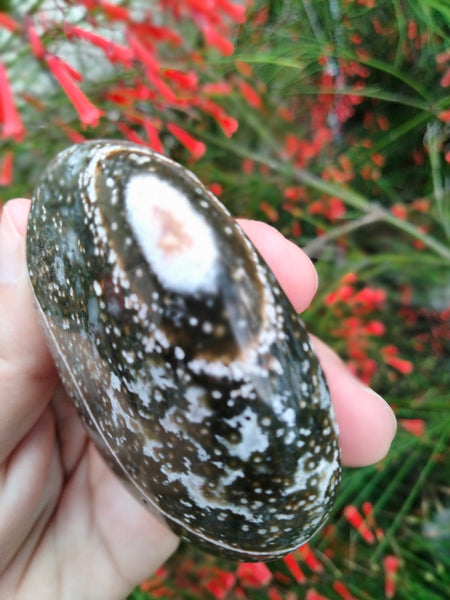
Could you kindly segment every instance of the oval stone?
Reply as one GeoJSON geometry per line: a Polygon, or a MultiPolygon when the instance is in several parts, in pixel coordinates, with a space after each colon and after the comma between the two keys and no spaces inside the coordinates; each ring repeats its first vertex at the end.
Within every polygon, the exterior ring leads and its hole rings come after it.
{"type": "Polygon", "coordinates": [[[169,159],[143,147],[126,142],[98,140],[75,145],[58,155],[43,175],[33,198],[27,234],[27,257],[30,279],[46,336],[66,390],[76,406],[96,447],[130,490],[178,534],[212,552],[240,560],[268,560],[285,555],[304,543],[323,525],[332,508],[341,474],[336,425],[326,382],[303,325],[262,258],[222,204],[193,174],[169,159]]]}

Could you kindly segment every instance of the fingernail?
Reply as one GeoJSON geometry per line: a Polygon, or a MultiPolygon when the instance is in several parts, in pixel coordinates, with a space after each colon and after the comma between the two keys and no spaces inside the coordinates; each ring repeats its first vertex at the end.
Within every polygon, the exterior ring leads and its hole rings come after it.
{"type": "Polygon", "coordinates": [[[26,218],[27,212],[23,210],[22,201],[9,201],[3,208],[0,225],[0,283],[16,283],[23,268],[24,260],[24,239],[26,231],[26,218]]]}
{"type": "Polygon", "coordinates": [[[314,295],[315,295],[319,287],[319,276],[316,268],[312,262],[311,260],[314,278],[314,286],[315,284],[314,295]]]}

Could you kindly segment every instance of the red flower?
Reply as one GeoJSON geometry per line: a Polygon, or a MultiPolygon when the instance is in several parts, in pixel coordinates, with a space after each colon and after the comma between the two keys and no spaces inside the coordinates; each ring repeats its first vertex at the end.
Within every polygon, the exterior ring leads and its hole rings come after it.
{"type": "Polygon", "coordinates": [[[67,70],[67,65],[58,57],[54,55],[48,55],[46,59],[51,71],[69,98],[79,115],[81,122],[85,125],[90,125],[95,127],[98,123],[99,119],[104,113],[91,103],[81,90],[77,87],[73,79],[73,73],[67,70]]]}
{"type": "Polygon", "coordinates": [[[325,569],[322,564],[316,557],[308,544],[307,543],[297,549],[296,553],[306,564],[312,571],[317,573],[321,572],[325,569]]]}
{"type": "Polygon", "coordinates": [[[264,201],[260,203],[259,207],[261,210],[265,215],[269,221],[274,223],[278,221],[279,219],[279,214],[276,208],[272,206],[269,202],[264,201]]]}
{"type": "Polygon", "coordinates": [[[221,34],[212,24],[205,19],[199,17],[195,20],[205,39],[207,45],[217,48],[223,56],[231,56],[234,52],[234,46],[230,39],[221,34]]]}
{"type": "Polygon", "coordinates": [[[169,28],[155,25],[147,21],[145,22],[132,22],[132,30],[143,38],[141,39],[152,39],[158,42],[168,42],[176,46],[181,46],[183,43],[183,37],[175,31],[169,28]]]}
{"type": "Polygon", "coordinates": [[[260,109],[263,103],[261,97],[254,89],[251,85],[246,82],[242,80],[238,80],[237,85],[241,93],[244,97],[248,104],[252,107],[256,109],[260,109]]]}
{"type": "Polygon", "coordinates": [[[113,4],[105,0],[98,0],[98,3],[109,20],[114,21],[128,21],[130,18],[129,12],[127,8],[113,4]]]}
{"type": "Polygon", "coordinates": [[[333,584],[333,588],[340,597],[344,600],[356,600],[355,598],[349,591],[343,582],[339,581],[335,581],[333,584]]]}
{"type": "Polygon", "coordinates": [[[60,128],[61,128],[70,140],[74,143],[79,143],[85,141],[86,138],[79,132],[69,126],[61,120],[57,119],[54,123],[60,128]]]}
{"type": "Polygon", "coordinates": [[[227,96],[232,93],[232,85],[228,82],[222,81],[220,82],[215,82],[207,83],[202,86],[202,93],[205,95],[212,95],[227,96]]]}
{"type": "Polygon", "coordinates": [[[19,24],[6,13],[4,12],[0,12],[0,27],[1,27],[10,31],[11,32],[17,31],[19,28],[19,24]]]}
{"type": "Polygon", "coordinates": [[[13,163],[13,151],[7,151],[4,155],[1,163],[0,164],[0,186],[7,186],[11,185],[12,181],[13,163]]]}
{"type": "Polygon", "coordinates": [[[423,436],[425,432],[425,427],[426,427],[424,419],[399,419],[399,425],[404,429],[413,435],[419,437],[423,436]]]}
{"type": "Polygon", "coordinates": [[[26,18],[26,28],[31,48],[34,55],[37,59],[42,60],[45,56],[46,51],[44,46],[39,36],[33,23],[30,18],[26,18]]]}
{"type": "Polygon", "coordinates": [[[218,574],[204,584],[207,590],[218,600],[222,600],[226,597],[228,593],[236,583],[236,578],[234,574],[226,571],[218,570],[218,574]]]}
{"type": "Polygon", "coordinates": [[[184,72],[177,69],[165,69],[163,74],[165,78],[177,84],[181,89],[186,90],[196,90],[198,83],[198,75],[194,71],[184,72]]]}
{"type": "Polygon", "coordinates": [[[149,118],[144,118],[143,125],[147,134],[150,146],[153,149],[157,152],[164,154],[164,148],[159,137],[158,132],[155,126],[149,118]]]}
{"type": "Polygon", "coordinates": [[[224,133],[227,137],[231,137],[235,133],[238,128],[239,124],[235,118],[230,116],[225,112],[223,108],[210,99],[206,98],[207,99],[200,99],[198,103],[199,107],[205,112],[211,115],[222,129],[224,133]]]}
{"type": "Polygon", "coordinates": [[[66,23],[64,26],[64,30],[68,38],[75,37],[82,39],[102,49],[111,61],[113,63],[118,62],[130,67],[134,55],[132,50],[124,46],[121,46],[93,32],[85,30],[79,27],[66,23]]]}
{"type": "Polygon", "coordinates": [[[142,138],[141,138],[137,132],[123,122],[119,122],[117,125],[118,128],[127,139],[132,142],[141,145],[147,146],[147,142],[142,138]]]}
{"type": "Polygon", "coordinates": [[[283,599],[276,587],[273,586],[268,589],[267,595],[269,599],[270,600],[283,600],[283,599]]]}
{"type": "Polygon", "coordinates": [[[206,145],[202,142],[198,140],[191,135],[185,130],[174,123],[167,123],[167,128],[174,137],[191,153],[192,157],[196,160],[200,159],[206,152],[206,145]]]}
{"type": "Polygon", "coordinates": [[[136,58],[140,60],[147,72],[158,72],[160,67],[159,63],[156,59],[152,50],[148,44],[145,44],[140,41],[137,36],[133,35],[131,31],[129,30],[127,35],[128,41],[134,54],[135,54],[136,58]]]}
{"type": "Polygon", "coordinates": [[[151,71],[147,70],[146,76],[149,81],[155,89],[162,97],[168,104],[175,104],[177,100],[176,96],[166,83],[161,78],[158,73],[151,71]]]}
{"type": "Polygon", "coordinates": [[[267,585],[272,580],[272,574],[269,568],[264,563],[258,562],[256,563],[240,563],[237,569],[236,575],[240,580],[241,584],[247,587],[259,587],[267,585]]]}
{"type": "Polygon", "coordinates": [[[408,216],[408,210],[407,208],[404,204],[398,203],[394,204],[390,207],[390,212],[396,217],[401,220],[406,220],[408,216]]]}
{"type": "Polygon", "coordinates": [[[375,538],[372,532],[368,528],[366,523],[364,519],[356,507],[352,505],[347,505],[344,509],[343,513],[345,517],[348,521],[361,535],[367,543],[372,544],[375,542],[375,538]]]}
{"type": "Polygon", "coordinates": [[[385,329],[386,329],[383,323],[379,321],[373,320],[366,325],[365,329],[365,333],[369,335],[378,336],[376,337],[381,336],[385,333],[385,329]]]}
{"type": "Polygon", "coordinates": [[[291,553],[283,558],[283,560],[290,572],[293,576],[296,582],[301,583],[306,582],[306,577],[297,562],[291,553]]]}
{"type": "Polygon", "coordinates": [[[19,141],[22,139],[24,132],[24,128],[18,112],[15,105],[13,95],[9,83],[6,69],[0,61],[0,121],[3,125],[2,132],[3,137],[6,138],[10,137],[19,141]]]}
{"type": "Polygon", "coordinates": [[[386,364],[394,368],[404,375],[410,374],[413,370],[413,364],[409,361],[398,357],[398,348],[393,345],[386,345],[382,350],[383,359],[386,364]]]}
{"type": "Polygon", "coordinates": [[[217,6],[230,16],[230,18],[237,23],[241,24],[245,22],[245,6],[240,4],[235,4],[228,1],[230,0],[216,0],[217,6]]]}
{"type": "Polygon", "coordinates": [[[313,589],[309,589],[306,593],[305,598],[305,600],[329,600],[328,598],[320,594],[313,589]]]}
{"type": "Polygon", "coordinates": [[[218,197],[222,194],[223,190],[223,188],[221,184],[217,182],[213,182],[208,186],[211,192],[217,197],[218,197]]]}
{"type": "Polygon", "coordinates": [[[396,588],[396,577],[397,573],[400,563],[399,559],[393,555],[389,555],[384,558],[383,563],[384,570],[385,574],[385,597],[389,599],[394,597],[396,588]]]}
{"type": "Polygon", "coordinates": [[[440,83],[443,88],[447,88],[450,87],[450,67],[444,74],[442,78],[440,83]]]}

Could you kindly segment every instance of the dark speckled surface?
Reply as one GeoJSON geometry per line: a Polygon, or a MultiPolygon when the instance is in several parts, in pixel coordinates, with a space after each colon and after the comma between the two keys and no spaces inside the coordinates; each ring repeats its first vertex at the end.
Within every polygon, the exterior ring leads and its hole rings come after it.
{"type": "Polygon", "coordinates": [[[99,141],[76,145],[59,155],[46,171],[33,199],[28,229],[27,254],[30,278],[50,346],[66,387],[85,422],[95,444],[131,491],[153,510],[157,510],[177,533],[211,551],[240,560],[267,560],[284,555],[308,540],[323,524],[332,508],[340,477],[336,426],[326,383],[303,326],[267,266],[221,203],[188,171],[168,159],[142,147],[125,142],[99,141]]]}

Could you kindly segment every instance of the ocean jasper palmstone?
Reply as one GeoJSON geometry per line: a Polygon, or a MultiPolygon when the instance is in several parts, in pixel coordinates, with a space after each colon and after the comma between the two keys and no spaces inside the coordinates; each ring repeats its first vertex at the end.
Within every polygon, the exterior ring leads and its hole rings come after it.
{"type": "Polygon", "coordinates": [[[27,258],[31,283],[46,336],[66,390],[76,406],[96,447],[132,492],[178,534],[208,550],[239,560],[269,560],[285,555],[305,542],[321,527],[332,509],[340,477],[337,430],[326,381],[303,325],[260,255],[221,203],[192,173],[173,161],[146,148],[126,142],[98,140],[72,146],[57,156],[43,175],[33,198],[27,234],[27,258]]]}

